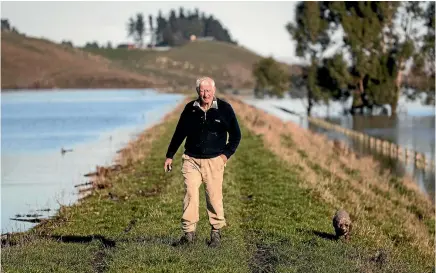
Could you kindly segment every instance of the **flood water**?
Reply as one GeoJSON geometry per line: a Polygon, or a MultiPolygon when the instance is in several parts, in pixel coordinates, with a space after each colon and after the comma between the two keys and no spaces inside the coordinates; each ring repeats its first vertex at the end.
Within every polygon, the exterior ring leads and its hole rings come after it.
{"type": "MultiPolygon", "coordinates": [[[[408,110],[394,118],[386,116],[344,116],[341,114],[343,110],[341,105],[333,103],[330,109],[322,105],[320,106],[316,105],[313,110],[314,116],[339,125],[349,129],[362,132],[368,135],[395,143],[401,147],[411,149],[425,154],[426,158],[430,161],[435,159],[435,108],[431,106],[423,106],[416,102],[408,102],[401,98],[401,108],[408,110]],[[326,117],[328,112],[330,110],[331,117],[326,117]]],[[[357,141],[350,137],[335,131],[322,128],[308,122],[307,117],[300,118],[299,114],[305,117],[306,107],[300,99],[258,99],[248,96],[242,98],[247,103],[278,117],[284,121],[290,121],[312,131],[325,134],[330,139],[339,139],[346,143],[358,153],[372,155],[379,161],[384,168],[400,176],[407,174],[411,175],[424,193],[426,193],[433,202],[435,201],[435,175],[433,171],[417,169],[413,163],[405,164],[397,160],[380,155],[375,153],[367,147],[363,147],[360,141],[357,141]],[[297,114],[289,114],[290,110],[297,114]]]]}
{"type": "MultiPolygon", "coordinates": [[[[402,147],[410,149],[424,154],[429,161],[435,160],[435,116],[400,116],[395,117],[379,116],[368,117],[362,116],[352,116],[329,118],[325,118],[325,120],[362,133],[397,144],[402,147]]],[[[316,132],[321,132],[325,134],[331,139],[339,139],[344,141],[359,153],[368,155],[371,154],[381,162],[383,167],[391,170],[398,175],[410,174],[419,186],[421,190],[429,195],[433,202],[435,201],[435,175],[434,171],[420,169],[415,167],[414,162],[405,163],[400,161],[380,154],[376,154],[366,146],[362,146],[361,142],[336,131],[324,129],[310,123],[309,129],[316,132]]]]}
{"type": "Polygon", "coordinates": [[[1,125],[2,129],[1,148],[1,225],[2,233],[26,230],[36,224],[9,220],[19,214],[39,214],[45,218],[55,214],[60,205],[70,205],[76,201],[79,196],[75,185],[88,182],[84,174],[94,171],[96,165],[108,165],[112,164],[117,152],[146,128],[156,123],[182,101],[183,96],[175,94],[162,94],[149,90],[63,90],[59,91],[18,91],[1,93],[1,125]],[[73,150],[62,154],[60,149],[73,150]],[[50,212],[39,212],[50,208],[50,212]]]}

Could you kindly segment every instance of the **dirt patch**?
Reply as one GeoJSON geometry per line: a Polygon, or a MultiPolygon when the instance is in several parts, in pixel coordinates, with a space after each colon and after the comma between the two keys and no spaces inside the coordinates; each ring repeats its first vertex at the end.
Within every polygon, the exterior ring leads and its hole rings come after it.
{"type": "Polygon", "coordinates": [[[277,255],[275,254],[274,247],[270,245],[262,244],[257,244],[256,246],[256,250],[252,257],[252,259],[250,263],[250,271],[254,273],[259,273],[274,272],[279,260],[278,259],[277,255]]]}

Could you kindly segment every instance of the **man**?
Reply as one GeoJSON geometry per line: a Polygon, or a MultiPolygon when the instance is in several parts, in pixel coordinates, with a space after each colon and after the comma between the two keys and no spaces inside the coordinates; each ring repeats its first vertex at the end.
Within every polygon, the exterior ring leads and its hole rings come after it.
{"type": "Polygon", "coordinates": [[[214,96],[216,89],[214,80],[208,77],[197,79],[196,88],[199,98],[188,103],[182,112],[166,154],[166,160],[164,165],[165,171],[171,170],[172,159],[186,136],[185,149],[182,159],[182,172],[184,179],[185,196],[183,202],[182,229],[184,234],[176,244],[192,243],[195,238],[196,226],[199,219],[199,188],[204,182],[208,215],[211,228],[209,247],[216,247],[220,245],[221,235],[220,231],[226,224],[224,215],[222,189],[224,169],[227,161],[235,152],[240,142],[241,134],[236,116],[230,104],[214,96]],[[227,133],[229,133],[229,140],[227,144],[227,133]]]}

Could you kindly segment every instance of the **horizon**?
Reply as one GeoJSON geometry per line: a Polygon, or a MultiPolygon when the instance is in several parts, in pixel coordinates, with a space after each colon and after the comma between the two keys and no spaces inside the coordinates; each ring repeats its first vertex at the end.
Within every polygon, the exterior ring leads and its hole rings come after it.
{"type": "Polygon", "coordinates": [[[153,1],[131,2],[59,2],[1,2],[1,17],[8,20],[12,27],[16,28],[19,32],[31,37],[44,38],[57,43],[64,41],[71,41],[75,47],[82,47],[88,42],[96,42],[100,45],[106,45],[109,41],[114,46],[124,43],[132,43],[132,38],[127,37],[127,30],[126,26],[129,18],[140,12],[147,18],[150,13],[154,18],[154,22],[160,9],[166,19],[171,9],[175,10],[177,15],[179,7],[183,7],[185,11],[192,11],[197,8],[207,16],[212,15],[228,30],[233,40],[237,41],[238,45],[248,49],[263,57],[271,56],[280,61],[290,64],[301,64],[302,60],[295,55],[295,43],[285,28],[286,23],[293,21],[296,1],[280,2],[268,2],[268,6],[263,2],[243,2],[167,1],[159,2],[153,1]],[[259,12],[264,14],[263,20],[259,23],[259,12]]]}

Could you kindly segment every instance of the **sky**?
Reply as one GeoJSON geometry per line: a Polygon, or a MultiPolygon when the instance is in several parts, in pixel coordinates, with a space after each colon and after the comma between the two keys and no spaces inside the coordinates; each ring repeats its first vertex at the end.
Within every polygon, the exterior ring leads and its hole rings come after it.
{"type": "Polygon", "coordinates": [[[18,31],[32,37],[43,37],[56,42],[64,40],[71,40],[74,45],[83,46],[87,42],[96,41],[100,44],[106,45],[109,40],[114,45],[132,41],[127,35],[126,25],[129,18],[140,12],[146,17],[150,14],[156,17],[160,9],[166,18],[172,8],[178,13],[179,7],[183,7],[185,11],[197,8],[207,16],[212,15],[220,21],[222,25],[228,29],[233,39],[243,46],[263,56],[272,56],[278,60],[290,63],[299,63],[300,61],[295,55],[295,45],[285,27],[287,23],[294,20],[294,10],[296,3],[291,1],[285,2],[248,2],[244,1],[238,2],[234,1],[230,2],[197,1],[193,2],[181,1],[132,1],[128,2],[114,1],[104,1],[62,2],[64,1],[36,2],[1,1],[1,18],[9,20],[10,24],[18,29],[18,31]]]}

